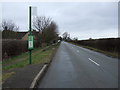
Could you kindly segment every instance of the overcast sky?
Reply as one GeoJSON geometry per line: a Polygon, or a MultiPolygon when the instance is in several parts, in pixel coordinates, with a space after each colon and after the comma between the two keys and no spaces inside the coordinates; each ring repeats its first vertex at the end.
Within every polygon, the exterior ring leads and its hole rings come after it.
{"type": "Polygon", "coordinates": [[[12,3],[3,3],[2,6],[2,19],[13,20],[20,28],[19,32],[20,31],[28,31],[28,7],[29,5],[36,6],[37,8],[37,14],[38,16],[42,16],[51,17],[57,24],[59,28],[59,33],[61,34],[65,32],[68,32],[72,38],[74,37],[78,37],[78,39],[98,38],[119,37],[118,36],[118,3],[116,2],[75,2],[77,3],[69,2],[53,2],[55,3],[50,2],[42,3],[43,2],[33,3],[14,3],[10,2],[12,3]]]}

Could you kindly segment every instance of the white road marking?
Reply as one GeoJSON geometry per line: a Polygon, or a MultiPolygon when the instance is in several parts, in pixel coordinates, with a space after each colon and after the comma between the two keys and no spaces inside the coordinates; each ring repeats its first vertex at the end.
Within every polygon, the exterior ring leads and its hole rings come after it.
{"type": "Polygon", "coordinates": [[[89,60],[98,66],[99,66],[101,65],[91,59],[89,58],[88,57],[89,60]]]}

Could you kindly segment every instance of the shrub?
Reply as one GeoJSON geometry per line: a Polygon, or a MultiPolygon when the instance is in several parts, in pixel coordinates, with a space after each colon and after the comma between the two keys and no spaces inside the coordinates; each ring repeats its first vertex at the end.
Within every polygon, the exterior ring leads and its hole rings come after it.
{"type": "MultiPolygon", "coordinates": [[[[28,41],[26,40],[19,40],[7,39],[3,39],[2,42],[2,58],[4,59],[10,57],[15,56],[28,51],[28,41]]],[[[36,40],[34,43],[34,47],[36,48],[39,47],[39,44],[36,40]]]]}

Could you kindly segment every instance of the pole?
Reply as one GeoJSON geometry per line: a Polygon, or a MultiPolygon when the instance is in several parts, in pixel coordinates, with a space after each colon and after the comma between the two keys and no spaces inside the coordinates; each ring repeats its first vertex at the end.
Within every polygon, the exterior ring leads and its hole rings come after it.
{"type": "Polygon", "coordinates": [[[31,36],[31,5],[29,8],[29,33],[31,36]]]}
{"type": "MultiPolygon", "coordinates": [[[[29,8],[29,34],[31,35],[32,34],[31,31],[31,5],[29,8]]],[[[33,63],[32,62],[32,60],[31,53],[32,55],[32,50],[29,50],[29,64],[33,63]]]]}

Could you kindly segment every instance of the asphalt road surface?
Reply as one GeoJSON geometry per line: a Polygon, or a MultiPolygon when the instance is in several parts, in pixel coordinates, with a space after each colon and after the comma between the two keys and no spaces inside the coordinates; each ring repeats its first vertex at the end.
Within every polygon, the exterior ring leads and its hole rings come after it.
{"type": "Polygon", "coordinates": [[[106,56],[103,54],[86,49],[72,44],[66,42],[62,42],[48,70],[45,75],[41,81],[38,86],[38,88],[117,88],[118,86],[118,59],[113,58],[106,56]]]}

